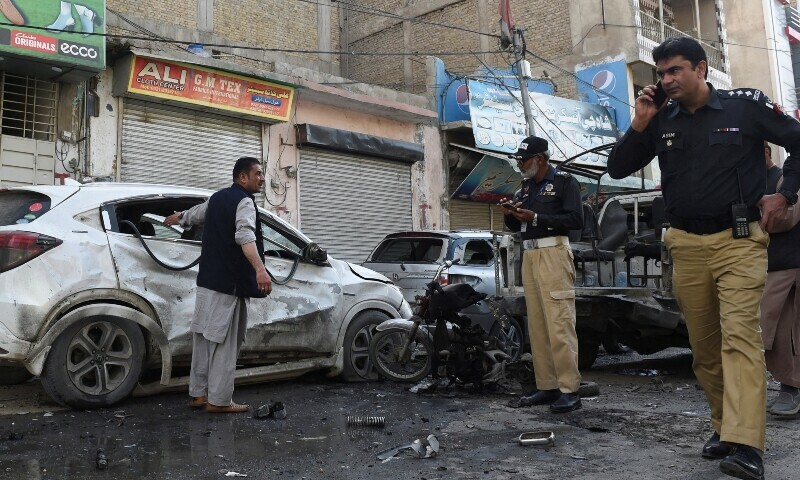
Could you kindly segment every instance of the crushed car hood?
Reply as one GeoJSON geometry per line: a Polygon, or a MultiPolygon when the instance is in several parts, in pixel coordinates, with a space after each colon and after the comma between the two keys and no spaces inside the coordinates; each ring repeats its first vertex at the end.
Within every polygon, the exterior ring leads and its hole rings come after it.
{"type": "Polygon", "coordinates": [[[392,284],[391,280],[390,280],[385,276],[373,270],[354,264],[348,262],[347,265],[354,274],[365,279],[370,280],[379,281],[377,282],[392,284]]]}

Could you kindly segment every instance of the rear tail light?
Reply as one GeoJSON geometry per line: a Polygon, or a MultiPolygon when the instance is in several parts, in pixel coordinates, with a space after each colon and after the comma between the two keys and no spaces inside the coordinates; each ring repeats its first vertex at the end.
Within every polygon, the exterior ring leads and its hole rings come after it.
{"type": "Polygon", "coordinates": [[[47,251],[61,244],[62,240],[45,235],[35,233],[15,231],[8,232],[0,232],[0,272],[4,272],[17,267],[25,263],[47,251]]]}

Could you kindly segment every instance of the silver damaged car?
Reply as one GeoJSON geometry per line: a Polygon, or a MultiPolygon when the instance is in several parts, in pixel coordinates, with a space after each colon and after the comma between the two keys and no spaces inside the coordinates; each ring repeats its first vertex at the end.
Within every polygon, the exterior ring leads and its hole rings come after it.
{"type": "MultiPolygon", "coordinates": [[[[81,409],[112,405],[132,394],[148,394],[170,389],[187,389],[192,337],[189,328],[194,308],[197,266],[175,271],[193,262],[200,254],[201,228],[165,227],[163,217],[205,201],[213,192],[185,187],[106,183],[19,187],[0,191],[0,381],[8,383],[39,375],[46,392],[57,402],[81,409]]],[[[259,225],[264,235],[265,264],[276,279],[271,296],[252,300],[246,339],[238,361],[237,384],[295,377],[316,369],[354,381],[378,378],[369,362],[368,347],[373,326],[389,318],[409,318],[412,313],[400,290],[385,277],[369,269],[327,257],[305,235],[275,215],[259,209],[259,225]]]]}

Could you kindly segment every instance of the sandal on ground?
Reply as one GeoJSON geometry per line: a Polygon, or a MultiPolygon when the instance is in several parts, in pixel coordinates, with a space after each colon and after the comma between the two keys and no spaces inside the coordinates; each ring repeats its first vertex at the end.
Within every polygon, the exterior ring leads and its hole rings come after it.
{"type": "Polygon", "coordinates": [[[249,405],[243,404],[237,404],[232,402],[227,406],[219,406],[208,403],[206,405],[206,411],[210,413],[243,413],[249,410],[249,405]]]}
{"type": "Polygon", "coordinates": [[[207,402],[207,397],[205,396],[201,396],[199,397],[192,397],[192,398],[188,404],[189,407],[194,408],[200,408],[206,406],[207,402]]]}

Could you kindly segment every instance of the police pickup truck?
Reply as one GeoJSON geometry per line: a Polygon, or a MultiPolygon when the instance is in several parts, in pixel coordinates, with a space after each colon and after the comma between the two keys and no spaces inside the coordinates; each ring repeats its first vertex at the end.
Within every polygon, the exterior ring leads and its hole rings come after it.
{"type": "MultiPolygon", "coordinates": [[[[670,347],[689,347],[687,330],[672,292],[670,258],[661,240],[665,224],[663,199],[659,190],[644,191],[621,194],[608,198],[599,208],[584,204],[584,229],[569,236],[576,269],[576,327],[579,343],[579,367],[588,368],[594,363],[601,344],[608,350],[621,343],[645,355],[670,347]]],[[[521,279],[521,252],[518,234],[495,234],[495,245],[498,250],[496,281],[498,295],[502,297],[506,313],[516,318],[524,325],[526,314],[525,301],[521,279]]]]}

